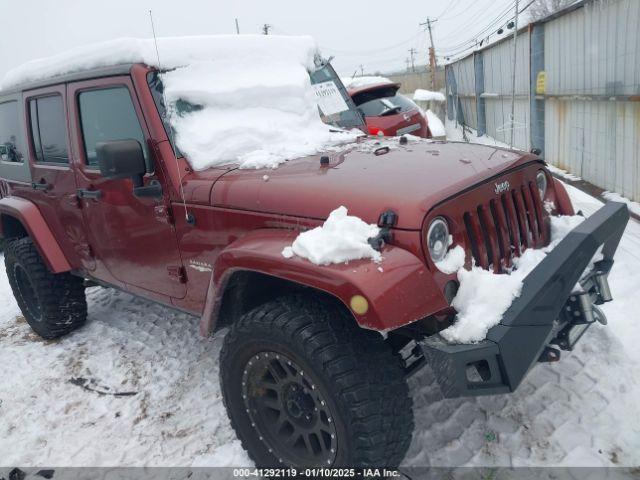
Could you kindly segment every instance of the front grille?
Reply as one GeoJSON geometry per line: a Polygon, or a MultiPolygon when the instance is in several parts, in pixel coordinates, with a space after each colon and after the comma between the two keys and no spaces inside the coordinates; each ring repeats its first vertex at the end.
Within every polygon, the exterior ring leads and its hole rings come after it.
{"type": "Polygon", "coordinates": [[[485,203],[478,205],[475,210],[465,212],[463,217],[466,233],[475,263],[486,269],[492,267],[495,272],[501,272],[513,266],[513,256],[520,256],[525,249],[542,247],[547,243],[549,234],[544,211],[539,195],[537,187],[533,182],[528,182],[520,187],[504,193],[485,203]]]}

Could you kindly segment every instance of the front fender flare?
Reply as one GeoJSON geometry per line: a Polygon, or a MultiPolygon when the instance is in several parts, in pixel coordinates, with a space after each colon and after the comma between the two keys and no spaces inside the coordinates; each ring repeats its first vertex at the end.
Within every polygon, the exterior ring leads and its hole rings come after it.
{"type": "Polygon", "coordinates": [[[17,197],[10,196],[0,199],[0,215],[13,217],[19,221],[35,244],[46,265],[52,273],[59,273],[71,271],[71,266],[50,229],[36,205],[31,201],[17,197]]]}
{"type": "Polygon", "coordinates": [[[297,257],[287,259],[282,256],[282,250],[294,241],[297,232],[273,229],[262,229],[250,233],[230,244],[216,259],[210,281],[200,326],[201,334],[207,335],[214,331],[226,284],[233,273],[240,270],[254,271],[317,289],[336,297],[350,310],[360,327],[381,331],[395,329],[448,307],[443,294],[438,288],[424,262],[408,251],[396,246],[388,245],[382,250],[383,260],[380,266],[369,260],[352,261],[347,264],[316,265],[305,259],[297,257]],[[369,307],[365,314],[357,314],[350,309],[350,300],[355,295],[362,295],[367,299],[369,307]]]}

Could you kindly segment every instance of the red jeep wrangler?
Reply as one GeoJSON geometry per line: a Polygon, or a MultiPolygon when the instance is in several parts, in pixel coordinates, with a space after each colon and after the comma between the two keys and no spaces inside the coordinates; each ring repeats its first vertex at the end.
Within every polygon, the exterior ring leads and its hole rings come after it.
{"type": "Polygon", "coordinates": [[[425,365],[433,369],[445,397],[513,392],[535,362],[557,360],[560,350],[570,350],[590,323],[605,320],[594,305],[612,300],[606,277],[628,217],[626,205],[610,203],[575,228],[525,279],[522,292],[483,342],[449,345],[437,334],[456,319],[451,303],[458,288],[457,275],[444,273],[435,265],[446,252],[447,239],[466,250],[466,263],[502,271],[527,248],[542,247],[550,241],[550,214],[574,214],[567,194],[536,155],[464,143],[387,141],[395,147],[361,148],[352,145],[330,153],[291,160],[268,172],[227,165],[196,172],[174,147],[165,123],[159,71],[140,63],[83,71],[0,91],[1,234],[5,241],[6,271],[16,299],[28,323],[42,338],[57,338],[83,325],[87,319],[86,284],[108,285],[201,317],[202,336],[228,327],[220,359],[220,382],[231,421],[242,443],[259,466],[398,466],[409,445],[413,431],[412,402],[405,379],[425,365]],[[370,242],[383,253],[383,270],[366,260],[319,266],[301,258],[284,258],[282,252],[301,231],[321,225],[331,211],[342,203],[365,222],[379,224],[381,235],[370,242]],[[603,256],[585,276],[584,271],[599,248],[603,256]]]}

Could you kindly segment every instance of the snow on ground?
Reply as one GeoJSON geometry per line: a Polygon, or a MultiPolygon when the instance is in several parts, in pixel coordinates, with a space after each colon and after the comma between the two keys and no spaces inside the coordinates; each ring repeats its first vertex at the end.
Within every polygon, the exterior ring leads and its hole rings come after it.
{"type": "Polygon", "coordinates": [[[632,201],[615,192],[605,191],[601,194],[606,200],[619,202],[626,203],[630,211],[636,215],[640,215],[640,203],[632,201]]]}
{"type": "MultiPolygon", "coordinates": [[[[222,338],[205,339],[198,336],[197,319],[111,289],[90,288],[88,325],[58,341],[42,341],[30,331],[13,299],[4,271],[0,271],[0,458],[4,465],[54,465],[58,466],[105,465],[251,465],[230,427],[222,402],[218,379],[218,356],[222,338]],[[138,392],[131,396],[100,395],[70,382],[79,378],[95,381],[95,389],[138,392]]],[[[603,306],[610,325],[590,327],[574,352],[563,354],[560,363],[536,365],[513,395],[444,400],[428,367],[411,380],[416,426],[413,441],[404,463],[408,466],[470,466],[633,465],[640,463],[640,415],[637,406],[640,395],[640,324],[636,318],[640,308],[640,224],[631,220],[623,237],[610,278],[614,301],[603,306]]],[[[570,186],[568,189],[577,209],[589,215],[602,203],[570,186]]]]}
{"type": "Polygon", "coordinates": [[[239,163],[241,168],[274,168],[284,161],[319,152],[332,145],[355,140],[355,134],[337,132],[321,121],[315,94],[307,71],[314,68],[314,56],[318,51],[314,40],[309,36],[219,35],[209,36],[158,38],[159,61],[153,39],[126,38],[81,47],[47,58],[32,61],[8,72],[2,83],[4,89],[21,83],[99,67],[130,63],[141,63],[170,70],[163,77],[166,98],[170,106],[170,120],[176,131],[176,142],[195,170],[202,170],[220,164],[239,163]],[[175,109],[178,99],[199,108],[175,109]]]}
{"type": "Polygon", "coordinates": [[[440,92],[436,92],[423,89],[416,89],[413,95],[413,101],[430,101],[445,102],[446,98],[444,94],[440,92]]]}
{"type": "Polygon", "coordinates": [[[359,88],[371,85],[384,84],[389,84],[393,83],[390,79],[380,76],[361,76],[359,77],[341,77],[341,79],[346,88],[359,88]]]}
{"type": "Polygon", "coordinates": [[[429,128],[433,137],[443,137],[447,134],[444,126],[442,122],[438,116],[429,109],[425,113],[425,114],[429,128]]]}
{"type": "MultiPolygon", "coordinates": [[[[508,145],[493,138],[486,135],[481,136],[477,136],[477,132],[473,129],[469,127],[464,127],[467,131],[468,142],[499,147],[500,148],[509,148],[508,145]]],[[[448,116],[445,120],[445,127],[447,139],[450,141],[467,141],[464,139],[462,127],[453,120],[449,120],[448,116]]]]}
{"type": "Polygon", "coordinates": [[[282,254],[286,259],[295,256],[305,258],[317,265],[328,265],[334,263],[343,263],[353,260],[368,258],[379,264],[382,260],[381,253],[375,249],[368,243],[368,239],[377,236],[380,230],[376,225],[366,223],[358,217],[348,215],[347,207],[341,206],[331,212],[327,219],[322,225],[299,234],[290,246],[285,247],[282,254]]]}

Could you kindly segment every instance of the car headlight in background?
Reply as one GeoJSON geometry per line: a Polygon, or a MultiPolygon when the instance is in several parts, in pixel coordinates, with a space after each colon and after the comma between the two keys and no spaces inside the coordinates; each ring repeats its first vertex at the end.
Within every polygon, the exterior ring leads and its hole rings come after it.
{"type": "Polygon", "coordinates": [[[540,195],[541,200],[544,200],[544,198],[546,194],[548,184],[547,177],[544,171],[543,170],[539,170],[536,176],[536,182],[540,195]]]}
{"type": "Polygon", "coordinates": [[[427,246],[431,257],[435,264],[443,260],[447,252],[449,244],[449,231],[447,223],[443,217],[437,217],[430,223],[427,235],[427,246]]]}

